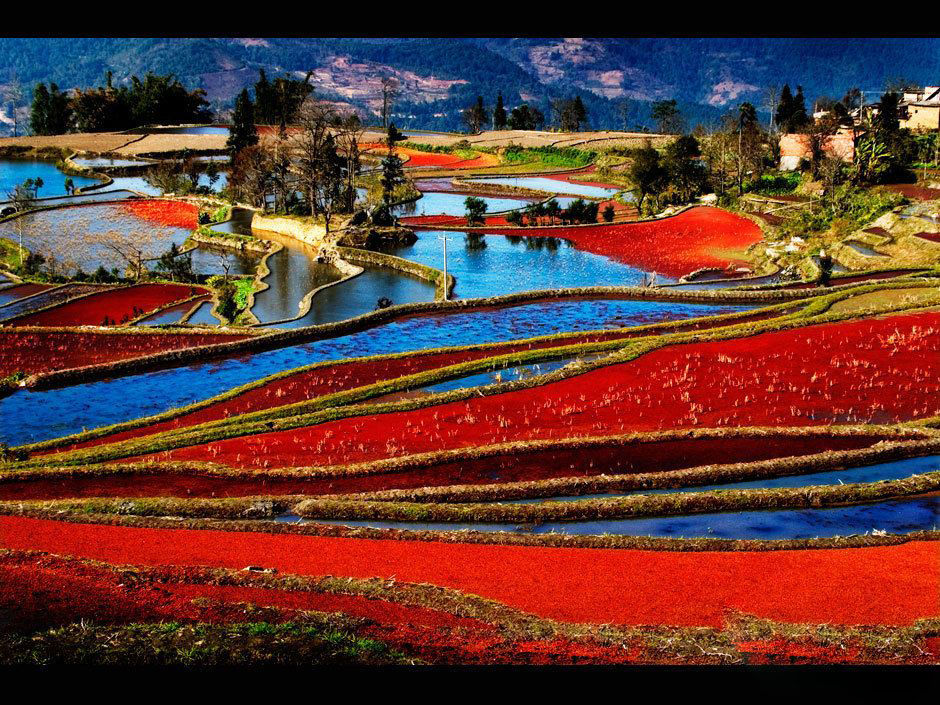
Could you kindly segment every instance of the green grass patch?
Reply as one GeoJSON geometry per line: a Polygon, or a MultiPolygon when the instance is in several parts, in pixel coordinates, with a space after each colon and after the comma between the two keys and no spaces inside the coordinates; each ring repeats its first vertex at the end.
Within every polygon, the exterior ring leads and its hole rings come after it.
{"type": "Polygon", "coordinates": [[[254,287],[254,278],[242,278],[234,281],[236,289],[235,299],[237,304],[240,309],[247,307],[250,295],[252,294],[254,287]]]}
{"type": "Polygon", "coordinates": [[[344,626],[334,626],[326,618],[282,623],[251,622],[229,624],[191,623],[132,624],[116,626],[101,626],[80,622],[27,635],[12,633],[0,634],[0,663],[7,665],[55,665],[184,666],[195,667],[241,665],[383,665],[413,663],[405,655],[374,639],[360,637],[344,626]]]}
{"type": "Polygon", "coordinates": [[[790,172],[779,172],[762,174],[759,178],[746,184],[745,189],[747,192],[767,195],[785,195],[792,194],[801,182],[801,174],[797,171],[790,172]]]}
{"type": "Polygon", "coordinates": [[[516,164],[537,162],[542,165],[560,168],[575,168],[588,166],[598,157],[596,152],[567,147],[561,148],[548,146],[532,148],[526,148],[510,144],[502,153],[503,159],[507,164],[516,164]]]}
{"type": "MultiPolygon", "coordinates": [[[[19,268],[21,259],[20,249],[18,244],[6,238],[0,238],[0,266],[9,270],[15,270],[19,268]]],[[[25,259],[30,252],[24,247],[22,251],[22,257],[25,259]]]]}

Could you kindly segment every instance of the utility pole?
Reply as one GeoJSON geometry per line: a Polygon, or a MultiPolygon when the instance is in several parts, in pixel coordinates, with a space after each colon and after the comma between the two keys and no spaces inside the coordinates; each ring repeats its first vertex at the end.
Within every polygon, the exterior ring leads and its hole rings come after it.
{"type": "Polygon", "coordinates": [[[446,234],[439,236],[443,244],[443,298],[446,302],[449,298],[448,276],[447,271],[447,239],[446,234]]]}

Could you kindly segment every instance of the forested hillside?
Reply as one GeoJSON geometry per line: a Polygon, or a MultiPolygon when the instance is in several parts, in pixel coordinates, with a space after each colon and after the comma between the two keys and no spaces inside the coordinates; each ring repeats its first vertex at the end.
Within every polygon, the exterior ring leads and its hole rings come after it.
{"type": "Polygon", "coordinates": [[[729,108],[747,99],[761,109],[768,85],[801,84],[809,100],[825,95],[839,97],[852,86],[875,91],[898,79],[931,84],[940,83],[940,42],[932,39],[765,39],[749,38],[511,39],[264,39],[0,38],[0,93],[3,97],[1,129],[7,132],[17,82],[21,88],[21,111],[38,81],[55,81],[61,89],[102,85],[109,69],[118,85],[135,75],[174,73],[189,88],[204,88],[216,113],[229,109],[238,90],[255,82],[260,67],[273,76],[286,71],[301,77],[312,71],[311,82],[321,96],[358,108],[370,121],[380,110],[382,77],[394,77],[401,88],[393,111],[397,123],[414,128],[461,129],[460,112],[480,94],[491,107],[500,91],[509,107],[527,101],[550,115],[551,98],[581,94],[592,128],[651,127],[651,101],[675,97],[689,125],[716,121],[729,108]]]}

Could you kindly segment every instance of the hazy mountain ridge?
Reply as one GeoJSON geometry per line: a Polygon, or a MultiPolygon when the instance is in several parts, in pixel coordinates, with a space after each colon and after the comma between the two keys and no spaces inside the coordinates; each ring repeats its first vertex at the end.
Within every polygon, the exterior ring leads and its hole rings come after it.
{"type": "Polygon", "coordinates": [[[16,74],[28,96],[35,82],[53,80],[64,88],[100,84],[109,68],[118,82],[149,71],[176,73],[187,85],[205,87],[215,108],[225,108],[241,88],[254,82],[260,67],[272,74],[285,71],[303,75],[310,70],[319,95],[362,110],[375,110],[382,76],[393,75],[403,84],[397,110],[399,120],[408,126],[447,129],[460,128],[459,111],[480,93],[491,106],[500,90],[509,105],[528,99],[546,109],[549,97],[582,93],[594,128],[617,128],[649,123],[649,101],[676,97],[690,123],[711,121],[744,99],[761,106],[768,84],[802,84],[809,100],[823,94],[838,97],[851,86],[878,91],[888,79],[904,77],[923,83],[940,83],[940,41],[932,39],[759,39],[684,38],[570,39],[551,38],[353,39],[194,38],[190,39],[29,39],[0,38],[0,85],[16,74]],[[625,116],[620,103],[624,98],[631,102],[625,116]]]}

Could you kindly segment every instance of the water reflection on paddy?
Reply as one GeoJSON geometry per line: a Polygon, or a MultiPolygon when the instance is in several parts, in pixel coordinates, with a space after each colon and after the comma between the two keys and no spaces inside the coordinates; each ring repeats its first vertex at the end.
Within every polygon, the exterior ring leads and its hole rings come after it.
{"type": "Polygon", "coordinates": [[[544,177],[499,177],[495,178],[485,178],[467,179],[468,183],[490,184],[536,190],[551,193],[597,199],[607,199],[612,197],[617,193],[617,189],[592,185],[584,183],[572,182],[544,177]]]}
{"type": "Polygon", "coordinates": [[[65,180],[71,178],[76,188],[80,188],[100,184],[100,180],[89,177],[75,175],[71,176],[64,173],[51,161],[21,159],[0,159],[0,201],[6,201],[8,193],[28,179],[34,179],[41,178],[44,184],[36,194],[39,198],[66,195],[65,180]]]}
{"type": "MultiPolygon", "coordinates": [[[[594,330],[723,313],[746,308],[661,302],[602,299],[596,300],[530,303],[514,307],[411,317],[344,336],[181,367],[48,390],[24,389],[0,400],[0,415],[6,422],[0,432],[0,439],[12,445],[46,439],[161,412],[208,398],[235,387],[278,372],[321,361],[443,347],[503,341],[567,331],[594,330]]],[[[322,291],[341,297],[342,285],[322,291]]]]}
{"type": "MultiPolygon", "coordinates": [[[[448,238],[447,269],[457,280],[454,296],[462,298],[486,297],[531,290],[592,286],[628,286],[643,285],[645,272],[606,257],[577,249],[566,239],[548,237],[485,235],[455,231],[421,231],[414,245],[385,249],[391,254],[442,270],[444,263],[441,237],[448,238]]],[[[659,282],[673,281],[660,276],[659,282]]]]}
{"type": "MultiPolygon", "coordinates": [[[[927,497],[887,501],[871,504],[829,508],[733,512],[680,516],[574,522],[551,522],[535,525],[486,523],[408,522],[362,520],[309,520],[315,523],[363,527],[422,530],[439,530],[512,531],[522,533],[588,535],[604,534],[674,538],[767,539],[799,539],[864,534],[876,530],[897,534],[905,534],[921,530],[931,530],[937,528],[940,497],[927,497]]],[[[304,521],[293,515],[284,515],[279,521],[295,523],[304,521]]]]}

